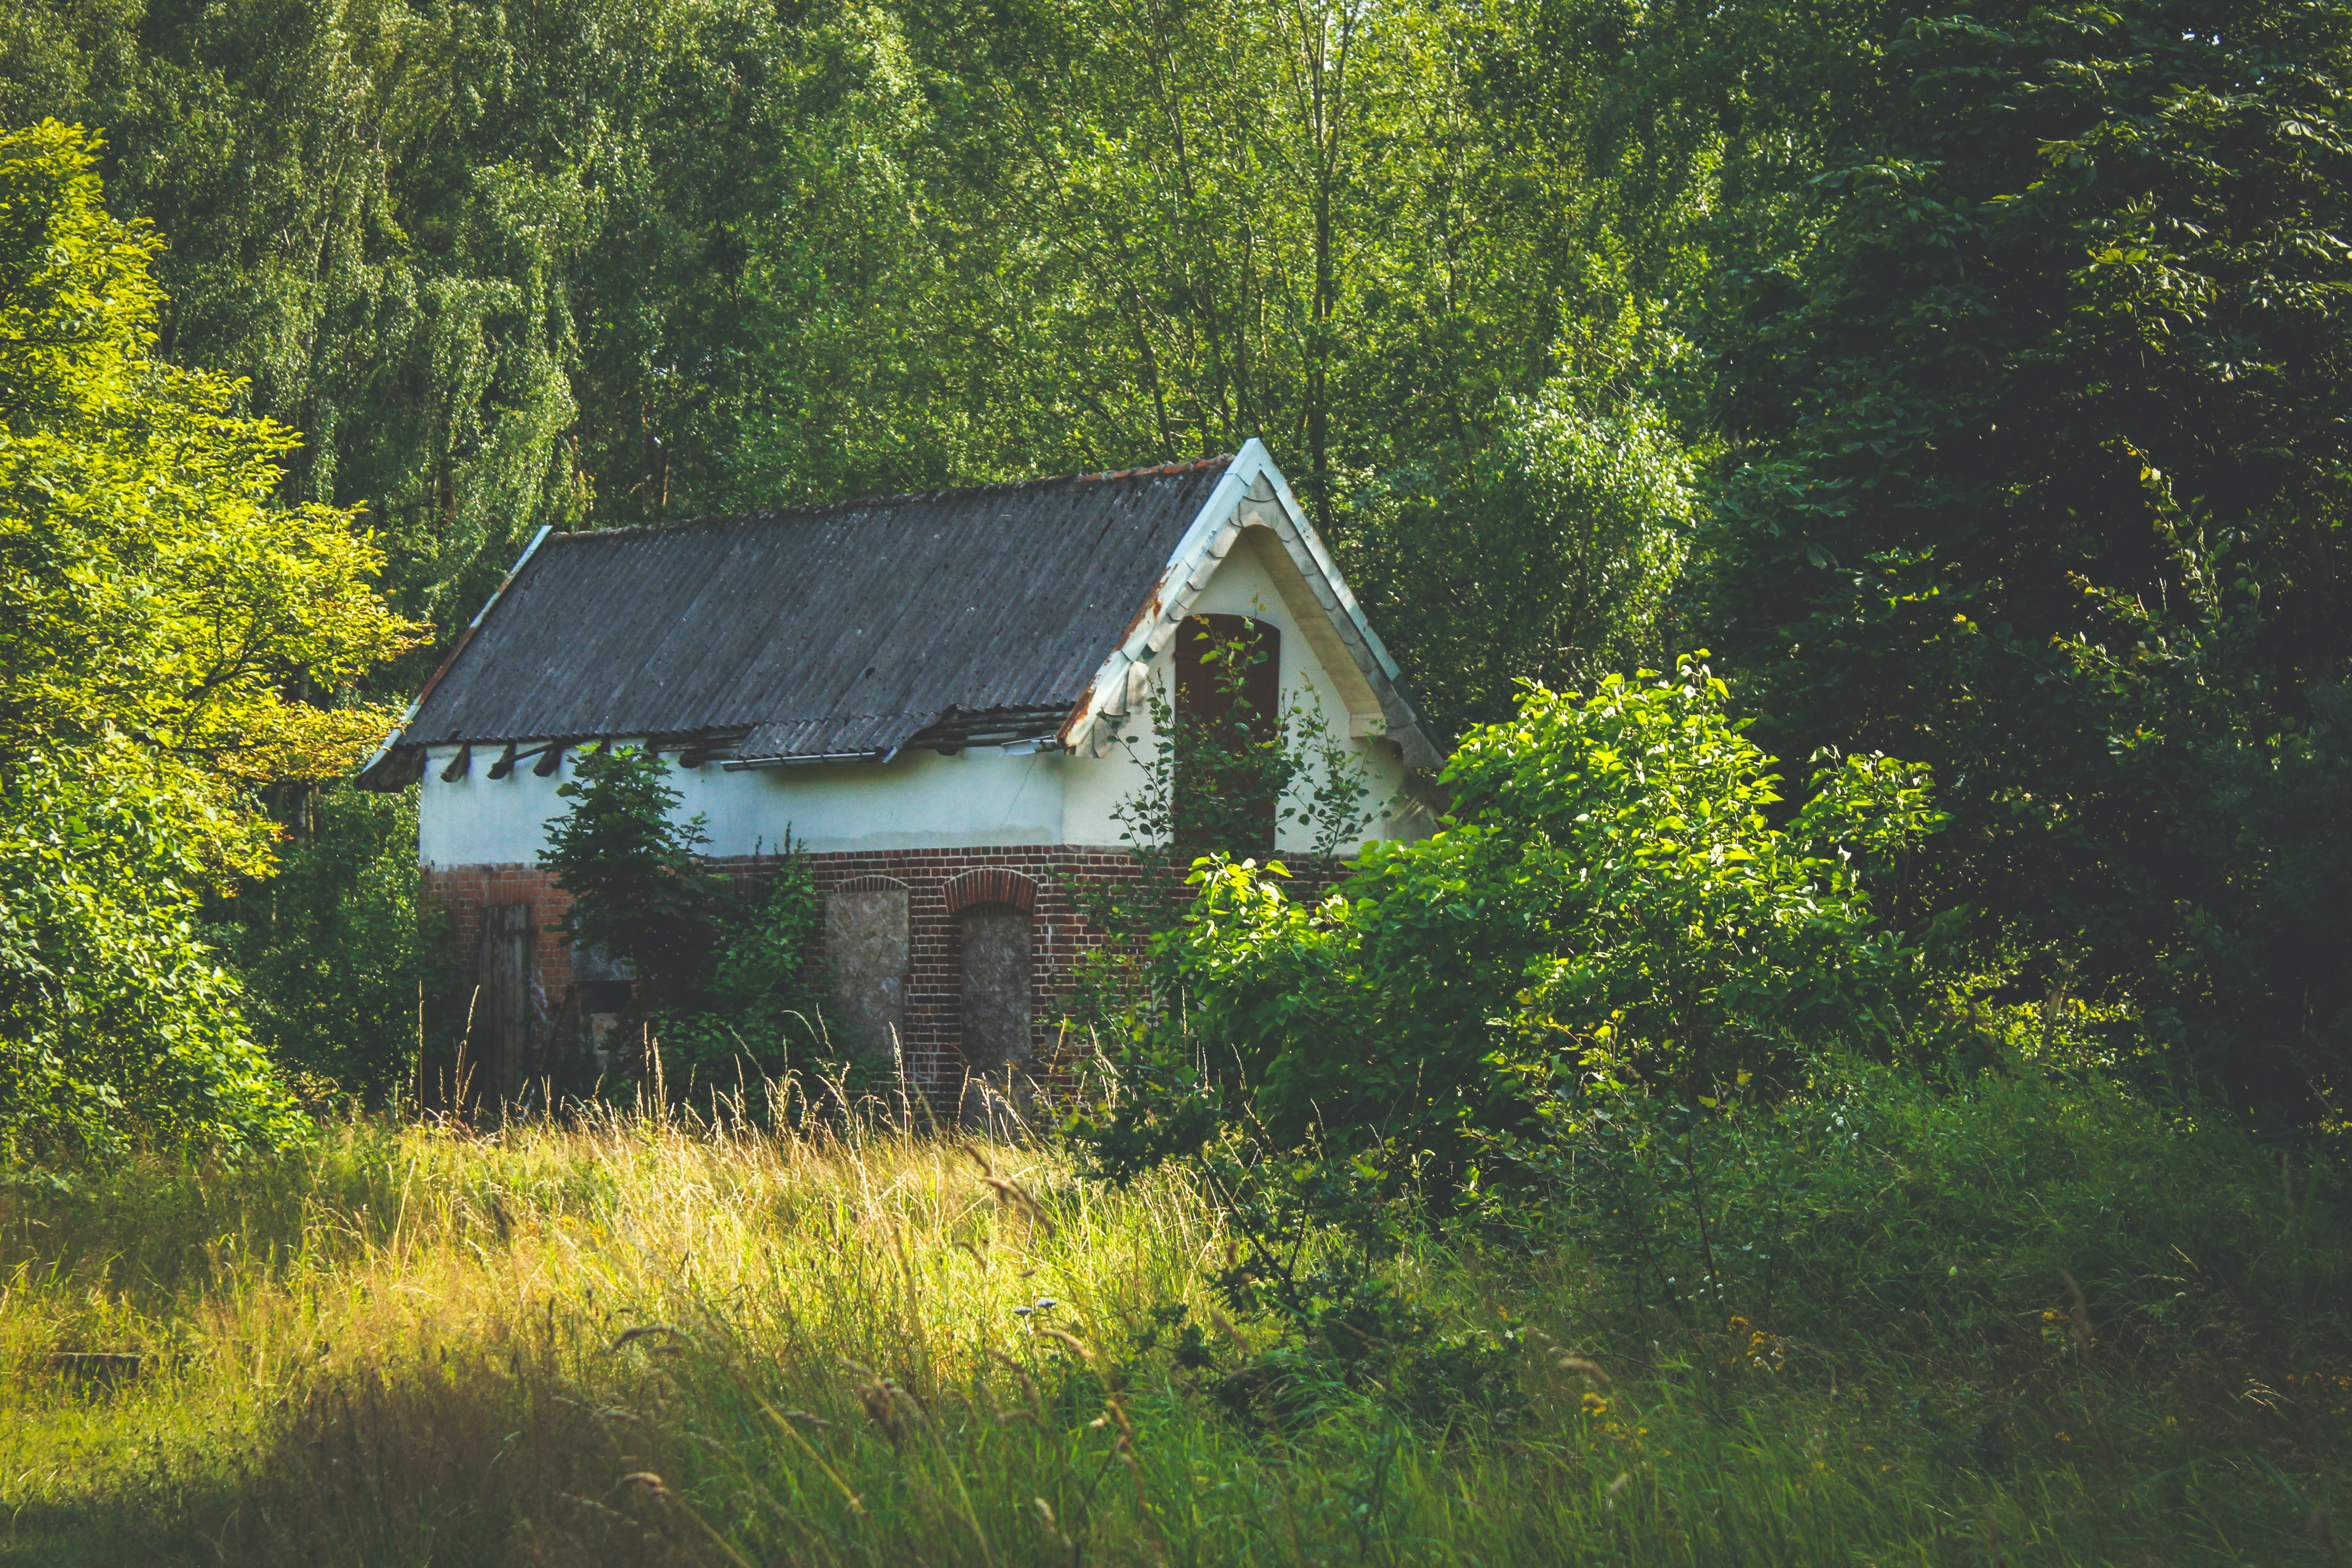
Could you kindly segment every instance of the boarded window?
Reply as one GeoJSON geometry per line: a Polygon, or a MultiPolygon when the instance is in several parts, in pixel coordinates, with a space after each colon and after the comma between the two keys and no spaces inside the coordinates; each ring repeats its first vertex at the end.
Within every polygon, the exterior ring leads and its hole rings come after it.
{"type": "Polygon", "coordinates": [[[1277,803],[1263,767],[1242,759],[1275,737],[1279,726],[1280,631],[1270,624],[1231,614],[1187,616],[1175,642],[1176,717],[1185,738],[1180,742],[1176,784],[1176,824],[1180,846],[1197,851],[1220,849],[1237,855],[1269,854],[1274,848],[1277,803]]]}
{"type": "Polygon", "coordinates": [[[903,887],[836,890],[826,900],[825,952],[834,978],[833,1011],[825,1022],[834,1047],[849,1055],[887,1057],[902,1036],[910,951],[908,893],[903,887]]]}
{"type": "Polygon", "coordinates": [[[960,918],[961,961],[961,1041],[968,1068],[975,1073],[992,1074],[1025,1060],[1030,1052],[1031,1017],[1032,923],[1030,914],[1003,904],[983,904],[966,910],[960,918]]]}
{"type": "Polygon", "coordinates": [[[620,1019],[634,996],[634,967],[625,961],[615,959],[601,947],[577,942],[572,951],[574,983],[582,1026],[582,1037],[598,1077],[608,1077],[635,1070],[635,1064],[625,1059],[617,1032],[620,1019]]]}
{"type": "Polygon", "coordinates": [[[1015,1076],[1030,1052],[1032,932],[1030,914],[1004,904],[984,903],[966,909],[960,916],[961,1044],[967,1069],[959,1117],[966,1129],[1008,1138],[1018,1131],[1024,1096],[1015,1076]]]}

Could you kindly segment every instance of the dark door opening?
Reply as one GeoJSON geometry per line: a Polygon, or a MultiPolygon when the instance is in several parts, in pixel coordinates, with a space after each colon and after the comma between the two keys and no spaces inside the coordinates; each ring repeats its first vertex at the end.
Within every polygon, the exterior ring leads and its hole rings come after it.
{"type": "Polygon", "coordinates": [[[532,1008],[530,994],[530,906],[524,904],[490,905],[483,910],[477,973],[478,986],[458,1065],[457,1099],[467,1106],[493,1105],[515,1100],[520,1094],[526,1075],[532,1008]]]}
{"type": "Polygon", "coordinates": [[[1186,616],[1176,640],[1176,718],[1179,727],[1174,814],[1179,848],[1194,854],[1218,849],[1237,856],[1268,856],[1275,848],[1277,795],[1263,749],[1279,734],[1280,628],[1236,614],[1186,616]]]}

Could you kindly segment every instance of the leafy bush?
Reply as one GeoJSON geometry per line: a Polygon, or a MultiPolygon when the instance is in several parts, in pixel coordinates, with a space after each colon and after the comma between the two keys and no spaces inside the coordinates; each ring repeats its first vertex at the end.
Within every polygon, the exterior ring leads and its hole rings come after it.
{"type": "Polygon", "coordinates": [[[278,1064],[377,1106],[390,1101],[414,1070],[419,1047],[419,996],[438,994],[450,981],[445,916],[419,902],[416,791],[387,795],[343,785],[322,791],[310,803],[303,835],[280,853],[278,873],[241,891],[215,931],[243,980],[252,1031],[278,1064]]]}
{"type": "Polygon", "coordinates": [[[567,929],[574,948],[598,950],[635,974],[641,1004],[656,1012],[688,1002],[706,988],[709,973],[711,898],[698,856],[707,840],[700,816],[680,823],[673,815],[684,797],[667,781],[668,769],[657,754],[633,748],[607,746],[577,753],[572,774],[556,792],[573,805],[547,826],[547,845],[539,860],[572,900],[567,929]]]}
{"type": "Polygon", "coordinates": [[[558,885],[573,899],[567,931],[575,948],[596,948],[634,973],[637,986],[631,1011],[689,1063],[711,1068],[747,1059],[764,1070],[779,1070],[793,1057],[821,1049],[825,1042],[817,1003],[823,988],[814,956],[820,907],[805,862],[787,839],[764,872],[744,877],[717,875],[698,856],[707,840],[701,816],[680,822],[674,814],[682,801],[659,754],[636,748],[607,746],[582,753],[558,795],[573,803],[567,813],[551,822],[541,864],[557,873],[558,885]]]}
{"type": "Polygon", "coordinates": [[[698,1005],[690,998],[656,1022],[656,1033],[665,1045],[681,1048],[688,1062],[711,1067],[746,1058],[766,1070],[780,1071],[795,1059],[830,1056],[820,1011],[823,986],[814,954],[821,922],[821,904],[806,864],[788,840],[766,872],[740,881],[713,879],[711,927],[716,938],[698,1005]]]}
{"type": "Polygon", "coordinates": [[[1161,996],[1177,999],[1129,1054],[1129,1093],[1088,1135],[1113,1163],[1147,1163],[1205,1126],[1191,1097],[1205,1089],[1260,1120],[1275,1147],[1401,1140],[1453,1169],[1468,1154],[1461,1131],[1511,1126],[1527,1115],[1528,1089],[1559,1076],[1596,1089],[1638,1083],[1696,1100],[1722,1078],[1789,1067],[1796,1042],[1834,1036],[1892,1039],[1917,956],[1876,924],[1864,871],[1892,877],[1906,846],[1936,825],[1919,771],[1880,758],[1841,759],[1817,772],[1811,797],[1785,828],[1766,816],[1780,797],[1769,762],[1723,715],[1723,685],[1689,663],[1675,677],[1609,678],[1588,698],[1529,689],[1514,721],[1470,732],[1439,777],[1456,805],[1439,834],[1416,843],[1370,845],[1350,876],[1318,901],[1292,900],[1280,867],[1213,860],[1195,870],[1200,895],[1185,923],[1156,942],[1161,996]]]}
{"type": "Polygon", "coordinates": [[[1717,1334],[1736,1316],[1767,1336],[1766,1353],[1841,1355],[1913,1337],[2010,1374],[2047,1359],[2200,1362],[2215,1377],[2258,1345],[2286,1353],[2300,1337],[2343,1331],[2342,1306],[2318,1287],[2352,1265],[2339,1191],[2325,1163],[2262,1148],[2219,1112],[2168,1110],[2105,1075],[2064,1075],[2017,1065],[1946,1079],[1909,1068],[1825,1055],[1804,1092],[1777,1104],[1743,1097],[1714,1108],[1552,1101],[1540,1137],[1494,1139],[1480,1212],[1518,1250],[1565,1244],[1599,1267],[1629,1308],[1669,1314],[1689,1330],[1717,1334]]]}
{"type": "Polygon", "coordinates": [[[1211,1397],[1246,1425],[1295,1428],[1309,1426],[1342,1395],[1368,1396],[1411,1418],[1442,1426],[1469,1405],[1503,1415],[1514,1407],[1517,1334],[1452,1326],[1393,1279],[1392,1267],[1422,1231],[1422,1216],[1410,1196],[1414,1163],[1392,1143],[1348,1154],[1319,1147],[1285,1151],[1237,1131],[1210,1142],[1187,1159],[1192,1177],[1221,1208],[1227,1242],[1225,1267],[1210,1274],[1208,1286],[1223,1306],[1246,1319],[1271,1321],[1278,1331],[1272,1342],[1225,1363],[1180,1304],[1161,1307],[1138,1345],[1146,1352],[1158,1348],[1163,1330],[1181,1329],[1170,1348],[1177,1365],[1202,1373],[1211,1397]]]}
{"type": "MultiPolygon", "coordinates": [[[[1762,1072],[1792,1080],[1806,1040],[1897,1035],[1918,956],[1877,926],[1863,876],[1896,869],[1905,846],[1936,824],[1918,772],[1881,759],[1842,759],[1817,773],[1811,796],[1785,828],[1769,824],[1778,787],[1766,758],[1723,717],[1724,687],[1688,663],[1674,677],[1611,678],[1584,698],[1529,689],[1514,720],[1468,735],[1440,777],[1456,802],[1441,832],[1420,843],[1373,845],[1329,895],[1309,902],[1286,896],[1282,868],[1212,857],[1196,867],[1197,900],[1181,925],[1152,940],[1153,998],[1118,1057],[1115,1099],[1070,1123],[1097,1173],[1122,1182],[1172,1160],[1188,1165],[1223,1205],[1237,1256],[1213,1283],[1231,1306],[1282,1323],[1281,1354],[1305,1353],[1344,1384],[1370,1380],[1433,1407],[1484,1396],[1504,1349],[1444,1334],[1381,1269],[1399,1251],[1415,1203],[1447,1209],[1482,1176],[1473,1163],[1481,1146],[1510,1151],[1524,1179],[1540,1162],[1519,1152],[1567,1103],[1615,1108],[1595,1115],[1696,1114],[1762,1072]]],[[[1643,1121],[1643,1152],[1664,1148],[1655,1120],[1643,1121]]]]}
{"type": "Polygon", "coordinates": [[[24,1153],[87,1154],[110,1151],[132,1134],[236,1146],[277,1146],[297,1138],[301,1126],[274,1079],[267,1055],[247,1036],[236,981],[199,938],[198,890],[207,879],[183,827],[190,801],[158,799],[164,786],[125,771],[86,777],[52,760],[25,760],[0,776],[0,1142],[24,1153]]]}

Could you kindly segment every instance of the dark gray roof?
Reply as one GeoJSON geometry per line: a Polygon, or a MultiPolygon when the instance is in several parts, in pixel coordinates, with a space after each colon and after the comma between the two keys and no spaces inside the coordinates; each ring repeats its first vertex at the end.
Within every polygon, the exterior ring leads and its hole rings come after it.
{"type": "Polygon", "coordinates": [[[551,536],[530,555],[426,689],[409,721],[367,782],[414,776],[425,745],[589,740],[603,737],[713,738],[744,759],[886,752],[921,737],[1052,732],[1125,635],[1231,460],[1223,457],[1166,468],[887,498],[659,526],[551,536]]]}

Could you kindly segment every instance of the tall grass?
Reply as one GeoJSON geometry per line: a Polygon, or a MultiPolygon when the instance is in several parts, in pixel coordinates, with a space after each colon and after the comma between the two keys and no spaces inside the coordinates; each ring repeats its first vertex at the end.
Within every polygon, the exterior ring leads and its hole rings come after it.
{"type": "Polygon", "coordinates": [[[1260,1328],[1221,1321],[1197,1282],[1223,1249],[1215,1215],[1173,1176],[1115,1193],[1082,1184],[1048,1152],[886,1132],[784,1138],[619,1116],[589,1125],[494,1132],[349,1122],[300,1155],[237,1168],[152,1157],[86,1176],[16,1173],[0,1194],[0,1562],[341,1563],[1878,1563],[2339,1562],[2347,1388],[2323,1336],[2215,1372],[2083,1352],[2105,1330],[2052,1280],[2020,1362],[1890,1322],[1831,1352],[1748,1321],[1685,1321],[1630,1306],[1622,1284],[1573,1247],[1519,1251],[1433,1239],[1400,1267],[1431,1306],[1522,1344],[1517,1403],[1433,1426],[1336,1386],[1295,1406],[1286,1423],[1236,1419],[1214,1396],[1217,1373],[1136,1349],[1154,1306],[1186,1300],[1230,1365],[1260,1328]]]}

